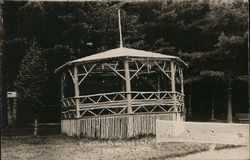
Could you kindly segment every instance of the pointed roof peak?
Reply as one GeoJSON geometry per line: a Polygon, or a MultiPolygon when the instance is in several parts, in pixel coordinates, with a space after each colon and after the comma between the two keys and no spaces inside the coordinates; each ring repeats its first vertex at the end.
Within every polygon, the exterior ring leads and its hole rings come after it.
{"type": "Polygon", "coordinates": [[[179,60],[180,58],[175,56],[167,55],[159,53],[156,53],[148,51],[141,50],[128,48],[121,46],[118,48],[117,48],[109,50],[95,54],[78,59],[75,60],[70,62],[71,63],[75,63],[87,61],[95,61],[100,60],[117,58],[122,57],[126,57],[143,58],[151,58],[168,59],[177,59],[179,60]]]}

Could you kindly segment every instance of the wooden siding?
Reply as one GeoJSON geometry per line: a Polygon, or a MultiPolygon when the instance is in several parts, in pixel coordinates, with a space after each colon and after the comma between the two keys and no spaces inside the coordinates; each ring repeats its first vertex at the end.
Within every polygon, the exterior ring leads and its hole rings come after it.
{"type": "Polygon", "coordinates": [[[176,116],[179,117],[178,120],[183,120],[183,117],[180,116],[180,113],[165,113],[163,114],[142,114],[120,115],[103,116],[95,117],[91,117],[79,119],[69,119],[61,121],[61,130],[62,134],[65,134],[69,136],[85,137],[92,138],[100,138],[104,139],[117,138],[122,138],[135,137],[141,135],[155,135],[156,131],[156,119],[163,120],[177,120],[176,116]]]}

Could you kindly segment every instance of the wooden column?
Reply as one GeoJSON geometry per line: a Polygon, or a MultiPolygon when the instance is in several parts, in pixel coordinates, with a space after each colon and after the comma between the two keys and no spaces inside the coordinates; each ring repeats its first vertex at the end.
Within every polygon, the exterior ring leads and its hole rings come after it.
{"type": "MultiPolygon", "coordinates": [[[[122,87],[122,92],[126,92],[126,85],[124,80],[122,78],[122,83],[121,81],[122,87]]],[[[122,94],[125,98],[126,94],[125,93],[122,94]]]]}
{"type": "MultiPolygon", "coordinates": [[[[183,103],[184,101],[184,88],[183,75],[183,70],[184,69],[180,68],[180,74],[181,88],[181,93],[183,97],[183,103]]],[[[185,115],[186,115],[186,111],[184,105],[182,107],[182,111],[185,112],[185,115]]],[[[184,118],[185,116],[184,116],[183,116],[182,120],[186,119],[184,118]]]]}
{"type": "Polygon", "coordinates": [[[181,80],[180,78],[181,82],[181,93],[184,94],[184,87],[183,74],[183,69],[181,69],[180,71],[181,77],[180,75],[181,80]]]}
{"type": "Polygon", "coordinates": [[[174,91],[173,96],[174,106],[173,104],[174,108],[174,111],[177,111],[176,104],[176,95],[175,91],[176,93],[175,80],[175,66],[173,61],[171,61],[171,89],[173,93],[174,91]]]}
{"type": "MultiPolygon", "coordinates": [[[[127,97],[127,112],[128,114],[132,113],[131,100],[131,86],[130,79],[129,62],[127,58],[124,62],[125,78],[126,89],[127,97]]],[[[127,124],[127,136],[128,138],[133,136],[133,119],[132,115],[128,115],[127,124]]]]}
{"type": "MultiPolygon", "coordinates": [[[[78,69],[76,63],[74,66],[74,85],[75,97],[78,97],[79,95],[78,79],[78,69]]],[[[79,106],[79,98],[75,98],[76,112],[76,118],[79,118],[80,117],[79,106]]]]}
{"type": "Polygon", "coordinates": [[[127,98],[127,113],[132,113],[131,100],[131,88],[130,77],[129,64],[128,60],[126,60],[124,61],[125,77],[126,88],[127,98]]]}
{"type": "MultiPolygon", "coordinates": [[[[61,86],[60,84],[61,92],[61,100],[64,99],[65,97],[64,89],[65,83],[65,79],[66,73],[63,71],[61,74],[61,86]]],[[[63,111],[64,103],[61,101],[61,111],[63,111]]],[[[61,112],[61,117],[63,115],[61,112]]]]}
{"type": "Polygon", "coordinates": [[[62,72],[61,77],[61,98],[62,100],[65,96],[64,91],[65,77],[65,72],[62,72]]]}
{"type": "Polygon", "coordinates": [[[161,76],[158,72],[157,79],[157,89],[159,100],[160,98],[160,84],[161,76]]]}

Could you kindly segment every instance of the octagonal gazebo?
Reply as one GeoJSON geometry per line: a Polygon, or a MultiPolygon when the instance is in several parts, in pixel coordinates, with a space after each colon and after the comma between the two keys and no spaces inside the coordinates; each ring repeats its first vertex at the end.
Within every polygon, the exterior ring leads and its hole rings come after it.
{"type": "Polygon", "coordinates": [[[186,65],[179,57],[172,56],[156,53],[122,47],[110,50],[75,60],[71,61],[55,70],[61,73],[61,132],[70,136],[78,136],[106,138],[121,138],[142,135],[155,134],[155,123],[156,119],[160,119],[180,121],[184,120],[185,116],[184,100],[183,69],[186,65]]]}

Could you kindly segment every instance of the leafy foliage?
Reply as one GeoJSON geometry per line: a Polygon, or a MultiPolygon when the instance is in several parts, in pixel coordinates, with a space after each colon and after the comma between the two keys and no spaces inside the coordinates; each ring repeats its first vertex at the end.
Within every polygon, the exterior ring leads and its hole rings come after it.
{"type": "MultiPolygon", "coordinates": [[[[219,87],[222,96],[228,88],[235,90],[245,92],[244,86],[247,78],[248,28],[248,3],[239,1],[231,3],[221,4],[212,4],[207,2],[173,1],[163,1],[139,3],[140,2],[94,2],[75,3],[59,2],[12,2],[8,1],[4,3],[4,25],[6,37],[4,41],[4,51],[6,58],[6,64],[8,64],[8,73],[9,89],[13,89],[15,79],[17,82],[17,88],[23,99],[30,101],[27,97],[31,97],[32,101],[42,102],[48,104],[56,104],[59,96],[59,84],[57,75],[54,74],[54,70],[61,65],[70,60],[118,47],[119,43],[118,24],[117,9],[121,7],[123,41],[125,47],[134,48],[179,56],[190,65],[185,71],[185,79],[186,85],[194,85],[196,89],[192,90],[195,97],[200,92],[204,90],[206,93],[203,97],[204,102],[207,97],[214,95],[209,90],[215,90],[219,87]],[[29,49],[29,44],[33,42],[34,38],[38,43],[29,49]],[[30,87],[30,91],[25,91],[25,87],[30,87]],[[37,73],[32,69],[36,67],[37,73]],[[21,74],[23,71],[27,76],[21,74]]],[[[225,101],[223,97],[219,96],[220,101],[225,101]]]]}
{"type": "Polygon", "coordinates": [[[21,63],[20,67],[20,71],[16,81],[16,89],[17,87],[19,101],[24,102],[29,106],[30,106],[33,111],[37,114],[39,108],[38,107],[42,105],[41,96],[42,98],[42,92],[41,92],[44,85],[47,80],[48,75],[47,74],[47,63],[43,53],[43,50],[37,46],[38,45],[34,43],[29,49],[26,54],[21,63]]]}

